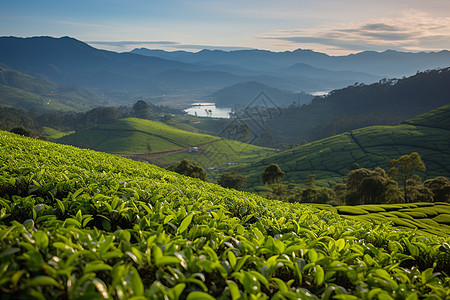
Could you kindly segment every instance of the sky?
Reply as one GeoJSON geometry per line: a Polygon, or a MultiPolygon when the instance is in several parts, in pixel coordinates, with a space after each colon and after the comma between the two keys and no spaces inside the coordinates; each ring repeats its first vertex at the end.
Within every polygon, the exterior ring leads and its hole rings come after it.
{"type": "Polygon", "coordinates": [[[423,51],[437,51],[450,49],[450,0],[284,0],[158,0],[38,0],[0,0],[0,36],[51,36],[55,37],[70,36],[88,43],[97,48],[123,52],[142,47],[152,49],[198,51],[204,49],[234,50],[239,49],[262,49],[274,51],[291,51],[299,48],[308,49],[333,55],[344,55],[368,50],[375,51],[393,50],[414,52],[423,51]]]}

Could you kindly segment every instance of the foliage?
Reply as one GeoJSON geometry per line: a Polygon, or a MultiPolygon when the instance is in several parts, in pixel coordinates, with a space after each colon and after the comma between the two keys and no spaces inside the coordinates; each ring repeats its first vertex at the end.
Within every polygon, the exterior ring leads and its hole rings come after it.
{"type": "Polygon", "coordinates": [[[347,191],[346,199],[348,205],[376,204],[400,202],[398,200],[400,196],[396,182],[389,178],[385,171],[381,168],[377,168],[373,171],[363,168],[349,171],[346,187],[347,191]]]}
{"type": "Polygon", "coordinates": [[[230,172],[226,172],[221,175],[217,183],[223,187],[237,189],[239,189],[246,186],[246,177],[234,171],[228,171],[230,172]]]}
{"type": "Polygon", "coordinates": [[[424,182],[424,186],[431,190],[433,194],[434,201],[439,202],[450,202],[450,180],[443,176],[440,176],[433,179],[430,179],[424,182]]]}
{"type": "Polygon", "coordinates": [[[407,191],[407,181],[410,177],[414,171],[422,171],[422,172],[426,171],[425,165],[420,156],[418,152],[413,152],[410,154],[401,156],[400,158],[391,160],[388,164],[391,168],[389,171],[390,176],[395,178],[399,178],[403,183],[404,192],[404,196],[405,202],[409,202],[409,199],[407,191]]]}
{"type": "Polygon", "coordinates": [[[262,180],[264,184],[272,184],[277,183],[281,181],[281,179],[285,173],[283,172],[277,164],[269,164],[271,165],[267,166],[262,175],[262,180]]]}
{"type": "Polygon", "coordinates": [[[132,108],[134,116],[134,117],[143,119],[147,119],[150,115],[151,113],[151,109],[150,105],[146,102],[142,100],[140,100],[133,104],[132,108]]]}
{"type": "Polygon", "coordinates": [[[0,131],[0,287],[3,298],[69,299],[104,298],[131,299],[300,299],[390,299],[447,298],[450,293],[450,250],[448,237],[425,236],[410,230],[397,229],[384,222],[376,225],[371,222],[341,218],[335,213],[305,205],[264,199],[251,194],[229,189],[166,171],[153,166],[102,153],[30,139],[0,131]]]}
{"type": "Polygon", "coordinates": [[[173,171],[182,175],[188,176],[194,178],[198,178],[204,181],[206,180],[206,171],[198,164],[194,162],[191,162],[187,160],[182,160],[181,162],[169,168],[169,170],[173,171]]]}
{"type": "Polygon", "coordinates": [[[31,130],[27,129],[23,127],[16,127],[12,129],[11,128],[10,132],[13,133],[24,136],[28,137],[32,137],[34,135],[31,130]]]}

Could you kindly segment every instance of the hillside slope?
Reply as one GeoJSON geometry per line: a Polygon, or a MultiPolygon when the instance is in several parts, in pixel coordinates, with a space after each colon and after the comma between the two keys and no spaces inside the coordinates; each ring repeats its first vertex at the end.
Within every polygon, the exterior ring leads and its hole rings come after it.
{"type": "Polygon", "coordinates": [[[107,124],[103,124],[92,128],[80,131],[57,140],[60,143],[111,153],[124,154],[144,154],[169,151],[207,143],[220,139],[220,138],[208,135],[193,133],[175,128],[160,122],[153,121],[135,118],[127,118],[117,120],[107,124]]]}
{"type": "Polygon", "coordinates": [[[0,131],[0,237],[1,289],[2,297],[14,299],[27,298],[52,299],[66,298],[181,299],[220,299],[257,298],[321,299],[337,296],[341,299],[364,299],[374,295],[383,300],[395,293],[400,299],[444,298],[450,287],[450,281],[445,272],[449,269],[450,254],[447,239],[431,236],[426,238],[412,231],[398,230],[385,224],[375,226],[369,223],[345,220],[333,213],[302,205],[266,200],[255,195],[222,188],[218,186],[163,170],[153,166],[102,153],[22,137],[0,131]]]}
{"type": "Polygon", "coordinates": [[[273,134],[275,143],[297,143],[301,140],[313,141],[355,129],[373,125],[398,125],[400,122],[450,103],[448,96],[450,92],[450,67],[422,72],[410,77],[399,79],[384,80],[370,85],[357,84],[338,90],[334,90],[325,96],[314,98],[310,104],[306,105],[286,108],[281,114],[275,116],[267,121],[267,125],[273,134]]]}
{"type": "Polygon", "coordinates": [[[95,106],[106,105],[110,103],[100,95],[92,91],[76,86],[70,85],[60,85],[42,78],[37,77],[0,66],[0,106],[20,108],[28,110],[47,111],[75,111],[86,110],[95,106]]]}
{"type": "Polygon", "coordinates": [[[284,180],[292,180],[298,183],[303,183],[309,174],[314,173],[319,185],[328,186],[344,181],[344,177],[350,170],[351,165],[356,163],[365,168],[373,168],[378,167],[387,168],[387,164],[390,160],[415,151],[420,154],[428,170],[423,174],[425,178],[438,176],[440,175],[450,177],[450,104],[412,119],[398,126],[373,126],[355,130],[304,145],[275,155],[246,166],[236,167],[238,171],[249,176],[248,181],[248,186],[256,186],[262,184],[261,176],[266,166],[272,163],[277,163],[285,173],[284,180]]]}

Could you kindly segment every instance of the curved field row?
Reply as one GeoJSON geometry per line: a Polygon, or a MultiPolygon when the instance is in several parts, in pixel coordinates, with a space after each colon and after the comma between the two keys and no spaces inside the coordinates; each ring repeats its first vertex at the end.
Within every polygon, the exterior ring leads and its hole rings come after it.
{"type": "Polygon", "coordinates": [[[57,140],[57,142],[109,153],[124,154],[145,154],[169,151],[180,149],[210,142],[220,139],[220,138],[209,135],[193,133],[175,128],[160,122],[134,118],[126,118],[117,120],[108,124],[104,124],[66,136],[57,140]]]}
{"type": "Polygon", "coordinates": [[[429,234],[445,236],[450,236],[450,204],[442,202],[432,203],[425,203],[391,204],[376,205],[336,206],[311,204],[312,206],[336,212],[346,218],[356,220],[366,220],[377,224],[391,222],[394,226],[416,230],[424,234],[429,234]]]}
{"type": "MultiPolygon", "coordinates": [[[[396,126],[375,126],[354,130],[350,133],[345,133],[307,144],[272,156],[258,161],[249,165],[236,167],[237,171],[248,176],[248,186],[255,186],[262,185],[261,175],[268,164],[277,163],[285,173],[283,180],[292,180],[298,183],[304,183],[308,175],[312,173],[316,175],[317,184],[323,186],[332,186],[337,183],[344,182],[345,176],[350,170],[353,164],[357,163],[361,167],[372,169],[376,167],[386,168],[389,161],[402,155],[418,152],[426,164],[427,170],[422,176],[428,178],[439,176],[450,176],[450,131],[445,127],[446,121],[440,124],[441,128],[422,126],[427,122],[434,124],[433,114],[429,113],[426,117],[415,119],[422,125],[414,125],[414,119],[404,124],[396,126]]],[[[439,121],[445,117],[450,120],[450,104],[438,110],[436,117],[439,121]]]]}

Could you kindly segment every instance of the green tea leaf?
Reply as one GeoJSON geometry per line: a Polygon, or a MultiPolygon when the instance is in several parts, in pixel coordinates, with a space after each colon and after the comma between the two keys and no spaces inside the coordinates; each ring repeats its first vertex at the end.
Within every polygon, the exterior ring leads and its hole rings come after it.
{"type": "Polygon", "coordinates": [[[314,275],[316,284],[319,285],[321,285],[323,283],[324,279],[324,272],[323,268],[319,265],[316,265],[315,269],[315,273],[314,275]]]}
{"type": "Polygon", "coordinates": [[[44,285],[50,285],[58,287],[62,287],[61,286],[55,279],[48,276],[37,276],[28,281],[26,284],[27,287],[37,286],[44,285]]]}
{"type": "Polygon", "coordinates": [[[189,300],[214,300],[217,298],[215,298],[210,295],[203,292],[198,291],[194,291],[190,293],[189,293],[186,299],[189,300]]]}
{"type": "Polygon", "coordinates": [[[164,256],[158,259],[155,259],[155,265],[158,267],[170,264],[178,264],[182,261],[180,259],[174,256],[164,256]]]}
{"type": "Polygon", "coordinates": [[[318,257],[318,256],[317,252],[313,249],[309,249],[308,251],[308,255],[310,259],[311,262],[314,263],[317,261],[318,257]]]}
{"type": "Polygon", "coordinates": [[[242,283],[246,291],[251,294],[256,294],[260,292],[260,284],[257,278],[252,274],[248,272],[245,272],[244,274],[243,281],[242,283]]]}
{"type": "Polygon", "coordinates": [[[178,229],[178,234],[180,234],[184,232],[188,227],[192,221],[194,214],[191,214],[184,218],[180,225],[178,229]]]}
{"type": "Polygon", "coordinates": [[[239,287],[234,281],[228,280],[226,282],[230,291],[231,297],[232,300],[236,300],[241,298],[241,293],[239,289],[239,287]]]}
{"type": "Polygon", "coordinates": [[[143,296],[144,294],[144,286],[141,278],[137,270],[133,267],[131,267],[130,270],[130,274],[131,278],[130,282],[131,284],[130,286],[132,290],[134,295],[139,296],[143,296]]]}
{"type": "Polygon", "coordinates": [[[97,278],[93,278],[92,281],[96,288],[102,296],[103,298],[108,299],[109,297],[108,290],[106,285],[101,279],[97,278]]]}
{"type": "Polygon", "coordinates": [[[38,247],[41,251],[43,251],[48,247],[49,241],[48,237],[46,233],[40,230],[34,234],[35,241],[38,247]]]}

